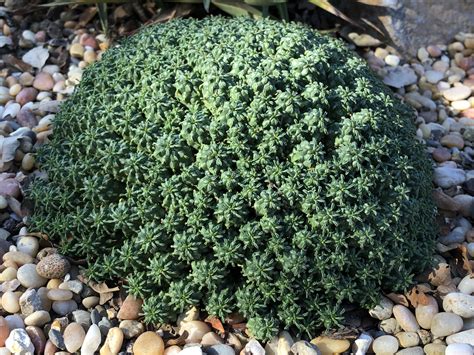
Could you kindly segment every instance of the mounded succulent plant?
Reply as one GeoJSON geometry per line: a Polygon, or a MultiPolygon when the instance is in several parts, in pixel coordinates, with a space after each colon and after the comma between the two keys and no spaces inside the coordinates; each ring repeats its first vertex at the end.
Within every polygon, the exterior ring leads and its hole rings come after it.
{"type": "Polygon", "coordinates": [[[56,115],[54,137],[38,154],[49,180],[34,183],[29,195],[36,203],[32,227],[45,232],[68,254],[88,258],[87,276],[97,280],[125,277],[130,292],[143,298],[146,321],[167,322],[191,305],[198,305],[220,318],[236,310],[248,318],[248,326],[256,338],[269,338],[281,327],[303,334],[339,324],[343,301],[357,302],[363,306],[373,305],[382,289],[402,289],[410,284],[412,275],[429,263],[434,243],[434,207],[431,200],[431,167],[420,144],[416,143],[413,115],[344,44],[298,24],[240,18],[232,19],[210,17],[203,20],[176,20],[163,25],[149,26],[106,53],[101,61],[88,68],[75,92],[56,115]]]}

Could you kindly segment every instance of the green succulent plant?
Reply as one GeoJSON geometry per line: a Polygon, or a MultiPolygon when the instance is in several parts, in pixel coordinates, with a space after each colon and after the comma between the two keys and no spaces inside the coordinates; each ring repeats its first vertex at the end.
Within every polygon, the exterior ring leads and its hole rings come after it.
{"type": "Polygon", "coordinates": [[[262,340],[271,337],[278,329],[287,328],[301,334],[313,334],[317,328],[338,326],[345,300],[368,307],[377,302],[381,289],[400,290],[410,285],[411,276],[429,263],[434,245],[434,206],[431,200],[431,166],[415,136],[412,111],[399,101],[345,44],[298,24],[243,18],[230,19],[211,17],[201,20],[177,20],[161,25],[149,26],[106,53],[101,61],[89,67],[72,97],[65,102],[56,116],[53,139],[39,151],[39,162],[48,175],[48,181],[36,181],[28,194],[36,203],[32,224],[58,243],[64,253],[88,258],[87,276],[95,280],[126,279],[130,292],[144,299],[145,320],[152,323],[168,322],[194,304],[221,318],[236,310],[247,317],[251,333],[262,340]]]}

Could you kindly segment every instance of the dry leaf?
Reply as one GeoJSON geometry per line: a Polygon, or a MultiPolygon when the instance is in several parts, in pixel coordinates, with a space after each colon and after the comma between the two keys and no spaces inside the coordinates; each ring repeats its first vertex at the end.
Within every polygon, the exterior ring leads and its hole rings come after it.
{"type": "Polygon", "coordinates": [[[468,252],[466,246],[461,245],[454,249],[449,252],[453,258],[450,260],[451,266],[454,272],[461,277],[468,275],[473,273],[473,268],[468,256],[468,252]]]}
{"type": "Polygon", "coordinates": [[[93,6],[88,6],[83,10],[79,19],[78,26],[79,27],[83,27],[89,23],[94,17],[97,13],[97,8],[93,6]]]}
{"type": "Polygon", "coordinates": [[[409,303],[408,300],[405,295],[401,294],[390,293],[385,295],[387,297],[391,300],[396,304],[399,304],[404,306],[409,307],[409,303]]]}
{"type": "Polygon", "coordinates": [[[22,211],[21,203],[18,200],[11,196],[6,196],[6,199],[11,210],[18,216],[22,218],[26,216],[25,215],[24,211],[22,211]]]}
{"type": "Polygon", "coordinates": [[[205,319],[205,322],[210,323],[213,329],[214,329],[221,333],[225,333],[225,331],[222,323],[218,318],[213,316],[210,316],[205,319]]]}
{"type": "Polygon", "coordinates": [[[105,303],[113,298],[113,292],[116,292],[120,290],[119,287],[117,287],[109,288],[105,282],[101,283],[95,283],[91,281],[86,280],[82,275],[79,275],[78,278],[80,281],[86,284],[90,287],[96,292],[99,293],[100,301],[99,299],[99,304],[103,305],[105,303]]]}
{"type": "Polygon", "coordinates": [[[168,340],[166,343],[166,347],[170,346],[175,345],[181,346],[185,344],[185,340],[186,340],[189,334],[188,331],[184,331],[182,335],[181,335],[177,338],[168,340]]]}
{"type": "Polygon", "coordinates": [[[33,67],[14,56],[10,54],[8,54],[2,56],[2,61],[3,59],[4,63],[10,66],[23,72],[31,72],[33,71],[33,67]]]}
{"type": "Polygon", "coordinates": [[[414,286],[406,295],[406,298],[409,300],[413,307],[417,307],[419,305],[428,305],[429,303],[429,297],[427,297],[425,293],[427,289],[431,291],[430,289],[425,286],[417,285],[418,286],[414,286]]]}

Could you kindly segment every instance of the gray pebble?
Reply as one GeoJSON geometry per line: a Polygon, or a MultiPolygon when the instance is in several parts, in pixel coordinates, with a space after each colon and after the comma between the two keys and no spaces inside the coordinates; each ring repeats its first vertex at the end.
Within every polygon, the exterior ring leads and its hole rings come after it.
{"type": "Polygon", "coordinates": [[[224,344],[217,344],[219,345],[214,345],[207,349],[206,351],[207,355],[235,355],[235,351],[234,350],[231,346],[224,344]]]}
{"type": "Polygon", "coordinates": [[[95,309],[91,311],[91,320],[93,324],[99,324],[102,318],[102,316],[97,309],[95,309]]]}
{"type": "Polygon", "coordinates": [[[65,350],[66,349],[63,336],[62,335],[60,331],[54,329],[50,329],[48,333],[48,336],[52,343],[57,347],[63,350],[65,350]]]}
{"type": "Polygon", "coordinates": [[[35,289],[27,289],[22,295],[19,300],[21,311],[23,315],[28,316],[37,311],[45,310],[43,308],[42,300],[35,289]]]}
{"type": "Polygon", "coordinates": [[[88,311],[82,310],[77,310],[73,312],[72,311],[72,315],[74,322],[81,324],[85,329],[88,329],[90,327],[91,323],[91,315],[88,311]]]}
{"type": "Polygon", "coordinates": [[[102,335],[105,337],[107,336],[108,332],[113,326],[112,322],[108,319],[105,317],[103,317],[101,321],[96,325],[98,325],[102,335]]]}

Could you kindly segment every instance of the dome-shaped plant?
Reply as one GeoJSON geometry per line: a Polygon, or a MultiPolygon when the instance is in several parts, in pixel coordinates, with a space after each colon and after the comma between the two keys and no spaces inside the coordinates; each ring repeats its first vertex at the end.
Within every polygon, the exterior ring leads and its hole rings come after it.
{"type": "Polygon", "coordinates": [[[222,318],[234,310],[247,317],[250,330],[258,338],[269,338],[279,327],[305,333],[336,325],[340,319],[342,301],[356,302],[364,306],[373,305],[382,289],[399,289],[409,285],[412,274],[428,264],[433,246],[433,205],[431,201],[431,166],[415,136],[412,114],[344,44],[300,25],[263,20],[210,18],[202,20],[178,20],[162,25],[150,26],[104,54],[103,59],[86,70],[77,90],[56,115],[53,140],[38,153],[49,180],[35,182],[30,195],[36,202],[33,227],[47,233],[68,255],[87,257],[89,277],[98,280],[125,278],[130,292],[143,298],[146,320],[153,323],[173,320],[176,314],[195,304],[222,318]]]}

